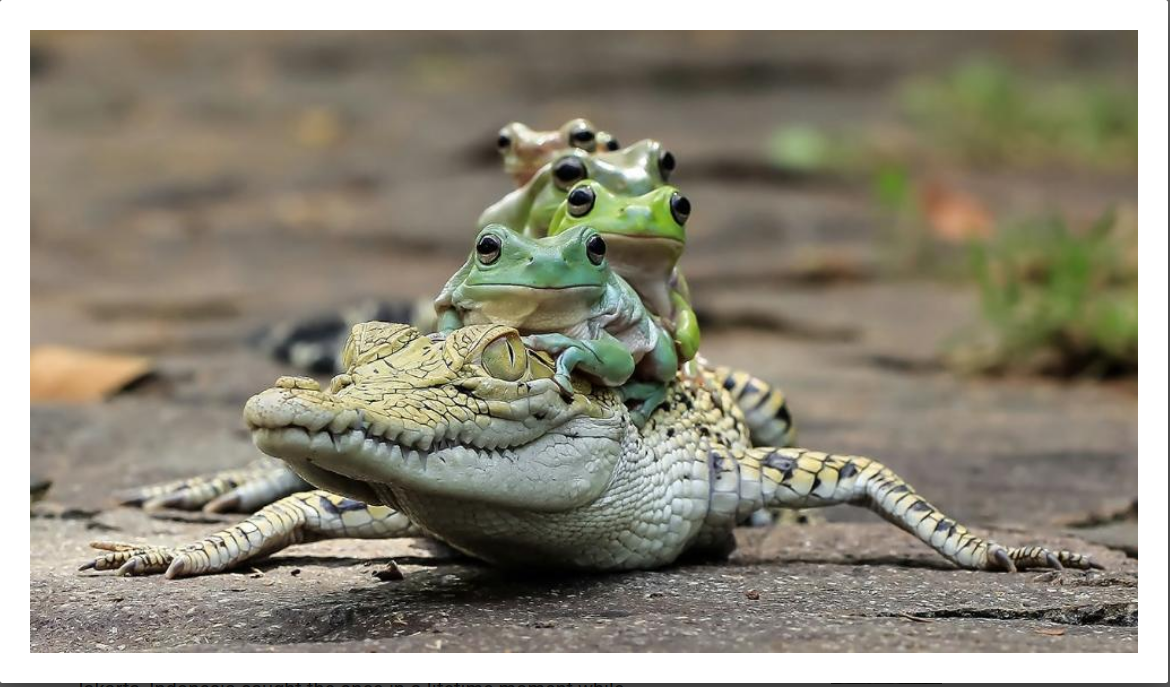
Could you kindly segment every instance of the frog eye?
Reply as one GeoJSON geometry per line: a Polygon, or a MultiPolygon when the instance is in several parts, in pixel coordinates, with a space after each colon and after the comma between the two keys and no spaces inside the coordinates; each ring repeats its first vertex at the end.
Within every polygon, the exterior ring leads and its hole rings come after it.
{"type": "Polygon", "coordinates": [[[582,126],[573,130],[569,133],[568,140],[571,146],[591,152],[596,149],[596,133],[586,126],[582,126]]]}
{"type": "Polygon", "coordinates": [[[497,148],[502,152],[511,147],[512,139],[506,129],[500,131],[497,140],[497,148]]]}
{"type": "Polygon", "coordinates": [[[659,157],[659,169],[661,177],[664,182],[669,180],[670,175],[676,169],[676,160],[672,153],[663,150],[659,157]]]}
{"type": "Polygon", "coordinates": [[[588,259],[595,265],[601,265],[604,260],[606,252],[606,243],[600,235],[595,234],[586,241],[586,251],[588,259]]]}
{"type": "Polygon", "coordinates": [[[689,217],[691,210],[691,205],[688,199],[684,196],[676,192],[670,197],[670,208],[672,216],[679,225],[685,225],[689,217]]]}
{"type": "Polygon", "coordinates": [[[501,250],[501,242],[499,238],[491,234],[485,234],[479,240],[476,245],[476,252],[481,264],[486,265],[491,265],[499,258],[501,250]]]}
{"type": "Polygon", "coordinates": [[[596,197],[593,189],[586,186],[579,186],[571,191],[567,197],[567,206],[568,212],[571,216],[579,218],[589,213],[593,208],[595,203],[596,197]]]}
{"type": "Polygon", "coordinates": [[[605,145],[606,150],[611,151],[616,151],[620,149],[620,145],[617,139],[610,138],[605,145]]]}
{"type": "Polygon", "coordinates": [[[562,191],[566,191],[575,183],[587,178],[588,172],[583,161],[575,156],[565,156],[555,162],[552,171],[555,186],[562,191]]]}
{"type": "Polygon", "coordinates": [[[527,352],[519,336],[515,334],[509,334],[493,341],[484,348],[480,358],[480,363],[488,374],[497,379],[510,382],[517,381],[523,376],[527,366],[527,352]]]}

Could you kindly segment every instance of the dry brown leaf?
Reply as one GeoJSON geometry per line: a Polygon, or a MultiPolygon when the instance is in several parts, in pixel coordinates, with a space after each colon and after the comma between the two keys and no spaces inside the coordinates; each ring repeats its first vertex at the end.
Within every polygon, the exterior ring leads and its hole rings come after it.
{"type": "Polygon", "coordinates": [[[994,221],[990,213],[978,199],[964,192],[946,187],[938,183],[930,183],[923,191],[920,199],[921,209],[933,235],[940,240],[951,243],[963,243],[969,240],[988,238],[993,232],[994,221]]]}
{"type": "Polygon", "coordinates": [[[114,394],[153,371],[150,358],[102,353],[61,346],[36,346],[31,351],[31,372],[30,395],[32,401],[58,401],[89,402],[101,400],[114,394]]]}
{"type": "Polygon", "coordinates": [[[1063,628],[1055,628],[1044,627],[1035,629],[1035,633],[1038,634],[1048,636],[1063,636],[1067,631],[1063,628]]]}

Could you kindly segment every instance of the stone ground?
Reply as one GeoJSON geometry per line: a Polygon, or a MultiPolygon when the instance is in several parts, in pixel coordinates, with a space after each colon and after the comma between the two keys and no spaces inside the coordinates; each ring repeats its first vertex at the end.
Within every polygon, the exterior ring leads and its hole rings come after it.
{"type": "MultiPolygon", "coordinates": [[[[1135,50],[1127,41],[1088,36],[915,35],[577,36],[570,52],[556,36],[42,35],[33,38],[32,341],[151,355],[159,371],[154,380],[99,404],[33,404],[31,469],[55,483],[29,522],[32,651],[481,651],[1134,651],[1137,646],[1137,385],[957,377],[935,363],[941,343],[977,318],[975,294],[947,281],[870,278],[878,230],[864,183],[767,174],[762,144],[779,124],[804,121],[883,128],[898,120],[887,94],[925,62],[943,65],[972,52],[997,52],[1034,69],[1127,70],[1135,50]],[[497,126],[513,118],[550,125],[584,112],[628,142],[650,135],[665,141],[681,160],[676,181],[696,205],[685,266],[708,322],[704,355],[751,370],[788,391],[806,447],[880,457],[947,512],[1007,543],[1040,542],[1090,553],[1109,567],[1105,573],[992,575],[955,571],[922,546],[864,511],[826,511],[827,522],[794,528],[741,530],[739,553],[728,563],[595,577],[531,578],[496,572],[419,542],[327,542],[293,549],[240,573],[180,581],[76,573],[93,538],[181,544],[223,524],[214,518],[113,508],[109,495],[118,488],[242,464],[256,455],[238,417],[245,399],[286,371],[248,347],[246,338],[264,324],[376,296],[432,295],[463,258],[473,216],[507,189],[490,147],[497,126]],[[809,277],[808,265],[860,264],[859,276],[822,281],[809,277]],[[394,557],[407,578],[379,583],[371,574],[394,557]]],[[[1007,217],[1057,206],[1074,216],[1090,216],[1111,202],[1136,203],[1135,178],[1070,170],[1011,172],[941,167],[936,174],[978,192],[1007,217]]]]}

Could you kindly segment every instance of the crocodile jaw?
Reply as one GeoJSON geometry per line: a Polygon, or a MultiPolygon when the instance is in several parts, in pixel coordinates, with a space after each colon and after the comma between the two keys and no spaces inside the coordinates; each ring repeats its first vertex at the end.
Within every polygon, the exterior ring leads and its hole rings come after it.
{"type": "Polygon", "coordinates": [[[438,438],[407,431],[375,433],[361,408],[342,402],[343,398],[315,390],[272,388],[250,399],[244,411],[256,446],[265,453],[283,460],[309,481],[368,502],[374,485],[452,499],[485,503],[508,508],[544,512],[569,510],[595,501],[608,487],[621,452],[622,417],[592,418],[558,399],[532,398],[528,404],[561,403],[565,408],[549,408],[547,427],[493,416],[486,427],[467,422],[454,438],[438,438]]]}

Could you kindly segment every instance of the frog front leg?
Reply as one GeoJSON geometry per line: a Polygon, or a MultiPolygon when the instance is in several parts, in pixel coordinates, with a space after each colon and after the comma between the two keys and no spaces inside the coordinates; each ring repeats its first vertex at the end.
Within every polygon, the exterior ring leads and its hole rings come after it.
{"type": "Polygon", "coordinates": [[[667,386],[675,377],[679,368],[679,359],[674,342],[665,332],[660,330],[655,347],[639,361],[635,373],[635,378],[622,386],[620,390],[623,400],[630,408],[630,415],[636,426],[641,428],[650,415],[666,400],[667,386]]]}
{"type": "Polygon", "coordinates": [[[443,311],[437,318],[437,331],[441,333],[447,334],[463,327],[462,317],[457,309],[451,308],[443,311]]]}
{"type": "Polygon", "coordinates": [[[573,371],[578,369],[607,386],[618,387],[625,383],[634,372],[635,362],[629,349],[613,336],[603,332],[598,339],[577,339],[561,334],[542,334],[526,336],[523,340],[526,346],[534,350],[546,351],[556,356],[556,374],[554,379],[559,387],[568,395],[575,393],[570,378],[573,371]]]}
{"type": "Polygon", "coordinates": [[[474,253],[446,283],[434,302],[433,308],[436,316],[436,330],[440,333],[447,334],[464,326],[462,313],[456,304],[460,287],[464,284],[474,268],[474,253]]]}

